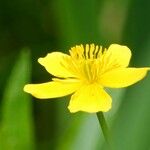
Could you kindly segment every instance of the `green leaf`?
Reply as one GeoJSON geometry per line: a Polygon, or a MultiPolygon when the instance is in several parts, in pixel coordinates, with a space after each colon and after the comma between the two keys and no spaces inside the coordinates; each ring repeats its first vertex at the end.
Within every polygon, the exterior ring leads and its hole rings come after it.
{"type": "Polygon", "coordinates": [[[25,150],[29,149],[30,150],[34,148],[34,138],[33,127],[32,106],[32,102],[30,98],[27,94],[23,92],[23,86],[28,82],[29,82],[31,74],[30,75],[31,69],[30,54],[29,50],[25,48],[22,51],[11,73],[5,88],[4,94],[2,102],[2,118],[1,122],[0,143],[0,149],[5,150],[25,150]]]}

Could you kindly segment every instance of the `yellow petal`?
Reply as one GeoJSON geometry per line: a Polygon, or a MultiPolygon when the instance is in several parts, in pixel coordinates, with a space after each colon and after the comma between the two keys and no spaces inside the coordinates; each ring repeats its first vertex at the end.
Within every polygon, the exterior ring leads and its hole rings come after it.
{"type": "Polygon", "coordinates": [[[65,61],[66,59],[64,58],[68,57],[67,58],[71,56],[64,54],[60,52],[51,52],[53,53],[49,53],[46,57],[42,58],[39,58],[38,61],[41,65],[43,65],[48,72],[53,75],[57,77],[64,77],[64,78],[69,77],[73,77],[76,75],[74,75],[66,68],[67,66],[67,61],[65,61]]]}
{"type": "Polygon", "coordinates": [[[106,52],[104,59],[105,63],[109,64],[111,68],[112,66],[116,67],[127,67],[129,64],[131,56],[131,52],[129,48],[128,47],[116,44],[111,44],[107,51],[106,52]]]}
{"type": "Polygon", "coordinates": [[[81,88],[72,95],[71,100],[69,104],[68,109],[73,113],[79,111],[83,111],[87,112],[92,113],[100,111],[104,111],[104,112],[108,111],[111,107],[111,102],[112,102],[111,98],[103,89],[103,88],[98,85],[94,84],[92,85],[82,86],[81,88]]]}
{"type": "Polygon", "coordinates": [[[107,72],[100,76],[100,81],[99,81],[101,85],[105,87],[116,88],[120,88],[132,85],[133,84],[144,78],[148,70],[150,70],[150,68],[121,68],[119,69],[115,69],[111,71],[107,72]]]}
{"type": "Polygon", "coordinates": [[[42,99],[51,98],[60,97],[68,95],[76,91],[80,86],[80,82],[76,80],[70,79],[66,80],[62,81],[64,80],[58,80],[50,82],[39,84],[29,84],[25,85],[24,90],[24,91],[33,95],[34,97],[42,99]]]}

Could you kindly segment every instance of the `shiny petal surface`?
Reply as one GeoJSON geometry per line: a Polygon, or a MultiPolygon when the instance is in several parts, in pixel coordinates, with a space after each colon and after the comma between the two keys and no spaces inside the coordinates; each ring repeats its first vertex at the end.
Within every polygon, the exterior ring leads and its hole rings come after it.
{"type": "Polygon", "coordinates": [[[116,67],[127,67],[129,64],[131,56],[131,52],[129,48],[126,46],[124,46],[116,44],[111,44],[106,52],[106,54],[104,59],[107,59],[103,61],[105,61],[106,64],[107,62],[107,67],[109,64],[111,68],[113,66],[116,67]]]}
{"type": "Polygon", "coordinates": [[[83,111],[87,112],[92,113],[100,111],[106,112],[107,111],[111,108],[111,103],[112,101],[110,96],[105,92],[103,88],[96,84],[91,85],[83,86],[81,88],[72,95],[71,100],[69,104],[68,109],[73,113],[79,111],[83,111]]]}
{"type": "Polygon", "coordinates": [[[116,88],[120,88],[129,86],[139,81],[144,78],[147,73],[148,70],[150,70],[150,68],[122,68],[118,69],[115,69],[111,71],[107,72],[100,76],[100,81],[99,81],[101,85],[105,87],[116,88]]]}
{"type": "Polygon", "coordinates": [[[79,88],[81,83],[78,81],[69,79],[63,80],[59,80],[58,78],[58,80],[50,82],[39,84],[29,84],[25,85],[24,90],[25,92],[29,93],[35,97],[41,99],[53,98],[65,96],[70,94],[74,92],[79,88]]]}
{"type": "Polygon", "coordinates": [[[39,58],[38,61],[42,66],[44,66],[47,71],[51,74],[57,77],[62,77],[66,78],[69,77],[73,77],[76,76],[72,74],[67,67],[68,64],[66,63],[68,63],[65,58],[69,58],[70,56],[66,54],[64,54],[60,52],[51,52],[53,53],[49,53],[46,57],[42,58],[39,58]]]}

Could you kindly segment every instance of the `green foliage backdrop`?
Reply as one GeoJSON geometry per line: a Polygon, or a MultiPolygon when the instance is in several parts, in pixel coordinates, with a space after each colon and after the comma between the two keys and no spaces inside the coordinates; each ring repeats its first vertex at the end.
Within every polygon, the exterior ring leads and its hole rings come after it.
{"type": "MultiPolygon", "coordinates": [[[[150,66],[150,1],[146,0],[129,0],[125,1],[121,0],[82,0],[78,1],[72,0],[21,0],[8,1],[1,0],[0,3],[0,98],[0,149],[5,150],[28,150],[101,150],[107,149],[95,114],[89,114],[81,112],[74,114],[70,114],[67,108],[69,97],[59,99],[47,100],[37,100],[22,91],[24,84],[31,82],[34,83],[41,83],[50,80],[51,77],[37,62],[38,57],[45,56],[48,52],[55,51],[60,51],[67,52],[71,46],[83,43],[95,43],[107,47],[112,43],[116,43],[126,45],[131,49],[133,54],[131,62],[133,66],[150,66]]],[[[144,80],[126,89],[108,90],[111,94],[113,98],[113,109],[105,114],[106,118],[112,132],[113,142],[115,150],[145,150],[150,149],[149,141],[150,137],[150,74],[144,80]]]]}

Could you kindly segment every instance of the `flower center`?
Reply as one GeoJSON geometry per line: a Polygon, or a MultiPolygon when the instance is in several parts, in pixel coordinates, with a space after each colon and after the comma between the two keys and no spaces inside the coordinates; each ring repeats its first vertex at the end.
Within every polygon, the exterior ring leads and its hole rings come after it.
{"type": "Polygon", "coordinates": [[[83,45],[78,46],[71,48],[70,52],[71,60],[69,62],[69,67],[72,72],[80,79],[88,83],[92,83],[97,82],[101,69],[100,69],[102,64],[101,62],[104,52],[105,54],[105,49],[103,52],[101,45],[100,48],[97,44],[96,46],[93,44],[89,45],[87,44],[84,49],[83,45]]]}

